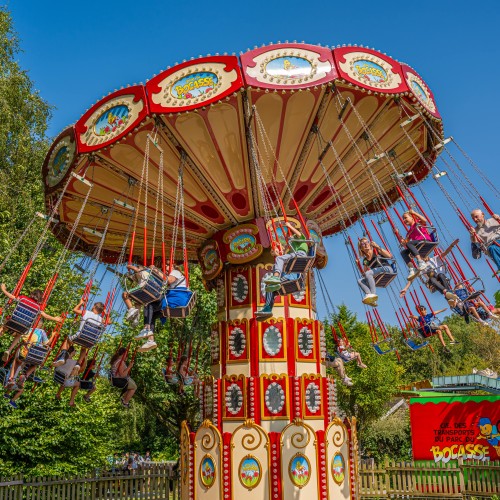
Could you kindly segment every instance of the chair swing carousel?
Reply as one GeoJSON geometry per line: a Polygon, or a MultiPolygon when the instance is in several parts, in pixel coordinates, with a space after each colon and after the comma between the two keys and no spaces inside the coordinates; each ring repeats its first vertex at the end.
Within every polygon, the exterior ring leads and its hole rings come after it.
{"type": "MultiPolygon", "coordinates": [[[[60,194],[62,199],[57,215],[63,228],[73,222],[84,197],[73,180],[61,195],[61,187],[71,174],[88,174],[94,186],[91,203],[84,209],[84,218],[96,217],[96,206],[115,207],[100,260],[119,263],[120,248],[128,247],[130,264],[140,262],[145,269],[156,264],[165,281],[175,262],[183,261],[189,290],[188,263],[200,261],[204,283],[218,292],[217,326],[213,332],[212,373],[217,380],[205,387],[201,398],[205,417],[221,434],[230,433],[233,445],[224,457],[232,465],[216,477],[217,489],[195,480],[202,459],[192,452],[202,441],[207,428],[201,426],[192,441],[186,426],[181,457],[188,478],[182,487],[198,498],[222,497],[226,483],[235,497],[249,494],[237,476],[242,462],[236,451],[242,442],[237,428],[255,420],[264,424],[249,430],[264,433],[269,419],[283,446],[274,468],[264,454],[253,457],[268,470],[281,470],[290,452],[299,453],[290,442],[288,433],[297,418],[325,434],[326,451],[342,452],[351,473],[355,459],[349,445],[344,450],[329,440],[334,410],[327,393],[331,380],[322,381],[319,364],[321,345],[311,269],[326,267],[327,257],[322,236],[359,229],[357,223],[375,213],[404,210],[419,207],[410,190],[432,172],[439,154],[448,153],[441,120],[431,90],[413,69],[371,49],[360,47],[327,48],[304,44],[288,43],[252,50],[241,56],[211,56],[183,63],[158,74],[146,84],[118,90],[92,106],[75,125],[62,132],[50,149],[43,169],[47,205],[52,207],[60,194]],[[266,299],[260,284],[272,267],[271,246],[280,239],[285,247],[291,238],[280,226],[288,219],[304,234],[312,228],[307,254],[288,259],[273,297],[275,311],[262,322],[253,321],[266,299]],[[293,392],[308,391],[305,406],[296,405],[278,372],[298,380],[293,392]],[[302,389],[304,376],[313,372],[318,376],[302,389]],[[131,217],[133,222],[132,240],[127,242],[131,217]],[[156,231],[161,214],[161,243],[156,231]],[[166,243],[172,248],[169,260],[165,254],[166,243]],[[133,186],[129,197],[122,196],[128,186],[133,186]]],[[[389,330],[376,309],[367,313],[375,351],[382,355],[395,351],[389,330]]],[[[311,481],[301,490],[307,498],[337,498],[338,492],[326,481],[328,457],[317,459],[317,481],[311,481]]],[[[262,496],[277,484],[284,498],[293,497],[297,489],[292,471],[288,474],[271,473],[251,491],[262,496]]],[[[146,306],[158,300],[161,281],[152,271],[140,289],[126,288],[137,303],[146,306]]],[[[444,235],[435,216],[427,231],[431,236],[417,245],[420,256],[433,255],[444,235]]],[[[196,296],[187,294],[180,306],[168,302],[162,313],[169,318],[184,318],[192,312],[196,296]]],[[[390,262],[392,272],[379,273],[374,284],[390,297],[400,278],[390,262]]],[[[91,254],[99,242],[97,235],[77,228],[77,249],[91,254]]],[[[344,481],[343,499],[351,495],[344,481]]],[[[315,456],[316,450],[301,450],[306,455],[315,456]]],[[[56,234],[64,241],[64,229],[56,234]]]]}

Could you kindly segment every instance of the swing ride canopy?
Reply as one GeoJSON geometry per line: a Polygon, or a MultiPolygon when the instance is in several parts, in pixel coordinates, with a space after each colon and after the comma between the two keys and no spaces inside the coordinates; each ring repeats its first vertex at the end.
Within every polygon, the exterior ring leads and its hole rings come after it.
{"type": "MultiPolygon", "coordinates": [[[[174,220],[179,166],[185,157],[183,172],[186,244],[190,260],[196,258],[196,249],[218,232],[267,215],[259,176],[270,189],[272,203],[279,196],[288,214],[294,214],[296,203],[305,218],[316,221],[324,235],[336,233],[366,213],[373,213],[397,199],[396,175],[409,185],[422,181],[435,161],[442,136],[442,123],[431,91],[414,69],[374,50],[351,45],[333,49],[294,42],[260,47],[239,56],[209,56],[181,63],[155,76],[145,84],[120,89],[97,101],[75,124],[62,131],[48,152],[43,169],[47,210],[51,209],[62,194],[54,234],[64,242],[88,194],[75,234],[79,239],[76,248],[91,253],[100,242],[100,235],[109,220],[101,260],[114,260],[130,231],[131,214],[138,209],[137,232],[142,235],[146,217],[148,249],[156,233],[155,245],[159,247],[159,211],[164,217],[168,245],[174,220]],[[90,194],[88,185],[71,176],[72,172],[85,177],[93,186],[90,194]]],[[[135,252],[142,256],[144,241],[135,241],[135,252]]]]}

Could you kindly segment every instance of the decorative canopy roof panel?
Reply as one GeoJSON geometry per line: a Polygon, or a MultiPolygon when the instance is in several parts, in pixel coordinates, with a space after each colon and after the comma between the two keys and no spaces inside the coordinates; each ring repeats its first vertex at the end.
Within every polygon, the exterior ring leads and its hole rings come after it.
{"type": "Polygon", "coordinates": [[[101,259],[110,260],[118,255],[133,229],[143,237],[135,239],[134,253],[141,255],[154,246],[157,256],[161,250],[161,233],[170,247],[178,198],[178,173],[182,163],[186,242],[189,258],[196,259],[196,249],[218,231],[270,214],[279,197],[290,215],[296,212],[295,202],[306,217],[317,221],[324,234],[333,234],[367,213],[375,212],[398,198],[395,178],[411,171],[404,179],[409,185],[425,178],[436,158],[435,144],[442,139],[442,124],[431,90],[413,69],[371,49],[357,47],[327,48],[304,44],[288,43],[257,48],[240,56],[211,56],[183,63],[158,74],[144,86],[133,86],[114,92],[93,105],[76,124],[59,134],[47,154],[43,171],[48,210],[57,205],[60,222],[55,234],[64,242],[73,226],[78,240],[76,247],[91,253],[98,244],[104,228],[108,226],[101,259]],[[91,186],[71,173],[84,177],[91,186]]]}

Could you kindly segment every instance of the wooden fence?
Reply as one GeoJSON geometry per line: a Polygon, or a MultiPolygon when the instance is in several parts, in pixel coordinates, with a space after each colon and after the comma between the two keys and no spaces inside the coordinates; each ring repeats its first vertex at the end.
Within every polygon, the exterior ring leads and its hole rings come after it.
{"type": "Polygon", "coordinates": [[[431,462],[419,463],[408,462],[400,463],[386,461],[381,467],[368,463],[361,463],[359,470],[358,492],[361,499],[405,498],[415,498],[428,499],[433,498],[450,499],[491,498],[495,495],[500,495],[500,462],[475,462],[458,460],[452,464],[444,464],[431,462]]]}
{"type": "Polygon", "coordinates": [[[27,478],[20,476],[8,479],[0,477],[0,500],[128,500],[137,499],[160,500],[179,500],[180,496],[178,489],[178,474],[172,470],[172,465],[156,464],[130,474],[126,474],[121,470],[114,472],[100,472],[92,475],[76,476],[67,475],[56,477],[47,477],[27,478]]]}

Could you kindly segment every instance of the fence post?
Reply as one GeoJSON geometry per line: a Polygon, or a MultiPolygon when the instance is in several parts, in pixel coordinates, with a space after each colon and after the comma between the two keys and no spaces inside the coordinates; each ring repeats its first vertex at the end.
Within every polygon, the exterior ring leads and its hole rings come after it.
{"type": "Polygon", "coordinates": [[[465,500],[466,496],[466,489],[464,473],[464,465],[463,458],[459,456],[458,460],[458,464],[459,472],[458,471],[459,477],[459,490],[465,500]]]}

